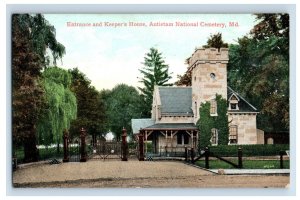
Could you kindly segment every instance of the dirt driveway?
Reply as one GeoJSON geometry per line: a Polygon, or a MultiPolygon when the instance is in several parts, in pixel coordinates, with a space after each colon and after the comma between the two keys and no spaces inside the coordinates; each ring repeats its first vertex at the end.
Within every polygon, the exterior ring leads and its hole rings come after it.
{"type": "Polygon", "coordinates": [[[168,161],[158,162],[148,162],[130,161],[126,162],[116,161],[89,161],[85,163],[66,163],[55,165],[41,164],[22,167],[13,173],[13,183],[15,187],[78,187],[85,188],[89,187],[98,188],[108,188],[112,187],[127,188],[156,188],[169,187],[167,188],[182,187],[204,188],[213,187],[254,187],[258,188],[281,187],[285,187],[289,182],[289,176],[264,176],[258,175],[254,176],[234,175],[219,175],[187,165],[181,162],[168,161]]]}

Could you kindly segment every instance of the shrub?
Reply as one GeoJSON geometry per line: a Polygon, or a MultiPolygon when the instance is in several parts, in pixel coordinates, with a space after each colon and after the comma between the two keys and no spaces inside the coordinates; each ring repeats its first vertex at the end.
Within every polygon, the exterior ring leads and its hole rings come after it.
{"type": "Polygon", "coordinates": [[[237,156],[237,152],[239,147],[241,147],[243,152],[243,156],[273,156],[280,155],[280,151],[284,151],[289,150],[289,144],[275,144],[271,145],[263,144],[258,144],[256,145],[223,145],[213,146],[209,147],[210,151],[211,152],[212,152],[216,155],[226,157],[233,157],[237,156]]]}

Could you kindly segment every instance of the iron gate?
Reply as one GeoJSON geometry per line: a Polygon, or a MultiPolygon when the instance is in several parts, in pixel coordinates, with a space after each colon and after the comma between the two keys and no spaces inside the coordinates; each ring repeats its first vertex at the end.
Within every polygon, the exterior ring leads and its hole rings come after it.
{"type": "Polygon", "coordinates": [[[122,157],[121,142],[113,141],[98,141],[95,143],[90,145],[88,153],[88,158],[91,159],[104,159],[102,160],[109,159],[121,159],[122,157]]]}
{"type": "Polygon", "coordinates": [[[75,139],[70,139],[69,142],[68,148],[69,158],[69,162],[80,162],[80,139],[78,138],[73,138],[75,139]]]}

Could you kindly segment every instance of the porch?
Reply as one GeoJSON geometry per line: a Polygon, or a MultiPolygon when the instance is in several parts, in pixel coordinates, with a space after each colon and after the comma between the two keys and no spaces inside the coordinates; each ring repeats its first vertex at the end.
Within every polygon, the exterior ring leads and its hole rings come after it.
{"type": "Polygon", "coordinates": [[[190,123],[161,123],[159,124],[155,124],[145,128],[141,129],[140,132],[143,136],[145,145],[144,151],[146,156],[159,157],[184,157],[186,148],[190,149],[192,148],[197,152],[198,142],[198,128],[194,124],[190,123]]]}

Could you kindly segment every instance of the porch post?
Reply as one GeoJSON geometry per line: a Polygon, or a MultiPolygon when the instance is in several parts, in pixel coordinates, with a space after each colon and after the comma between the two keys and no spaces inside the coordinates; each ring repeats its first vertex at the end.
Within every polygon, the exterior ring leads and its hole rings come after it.
{"type": "Polygon", "coordinates": [[[86,130],[83,128],[81,128],[80,133],[81,143],[80,147],[81,155],[80,162],[86,162],[87,159],[85,149],[85,144],[86,130]]]}

